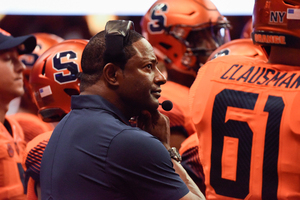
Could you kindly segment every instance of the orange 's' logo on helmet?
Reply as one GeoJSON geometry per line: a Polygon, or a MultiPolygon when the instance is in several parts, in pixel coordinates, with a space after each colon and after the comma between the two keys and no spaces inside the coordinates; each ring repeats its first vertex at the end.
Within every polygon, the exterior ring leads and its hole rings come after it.
{"type": "Polygon", "coordinates": [[[83,50],[88,42],[88,40],[80,39],[68,39],[54,45],[45,51],[36,61],[31,71],[29,82],[32,88],[32,95],[39,110],[39,113],[44,121],[51,122],[60,121],[64,115],[70,111],[71,96],[80,94],[78,74],[81,72],[81,57],[83,50]]]}
{"type": "Polygon", "coordinates": [[[154,7],[151,11],[151,15],[150,20],[148,23],[148,30],[154,34],[160,33],[165,30],[164,29],[166,25],[166,22],[167,18],[164,14],[168,9],[168,5],[164,3],[163,4],[159,4],[154,7]]]}

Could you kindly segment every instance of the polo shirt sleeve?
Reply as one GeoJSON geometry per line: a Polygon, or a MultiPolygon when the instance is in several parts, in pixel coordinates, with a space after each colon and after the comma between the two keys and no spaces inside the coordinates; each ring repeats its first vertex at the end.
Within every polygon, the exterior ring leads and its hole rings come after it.
{"type": "Polygon", "coordinates": [[[106,169],[111,181],[111,186],[126,196],[130,196],[134,199],[140,199],[148,200],[158,199],[156,200],[165,199],[180,199],[190,191],[175,171],[171,159],[167,150],[157,138],[139,129],[128,129],[130,130],[125,130],[118,134],[112,141],[108,151],[107,160],[107,165],[106,169]]]}

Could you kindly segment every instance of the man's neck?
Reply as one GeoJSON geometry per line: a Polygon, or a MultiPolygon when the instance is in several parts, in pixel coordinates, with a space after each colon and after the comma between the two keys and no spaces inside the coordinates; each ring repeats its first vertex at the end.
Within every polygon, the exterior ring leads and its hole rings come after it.
{"type": "Polygon", "coordinates": [[[3,125],[4,123],[6,114],[9,108],[9,104],[0,102],[0,121],[3,125]]]}
{"type": "Polygon", "coordinates": [[[272,46],[271,49],[269,59],[269,63],[275,64],[279,64],[295,66],[300,66],[300,49],[293,48],[283,47],[272,46]]]}
{"type": "Polygon", "coordinates": [[[3,125],[5,120],[6,111],[5,111],[2,109],[0,109],[0,121],[3,125]]]}

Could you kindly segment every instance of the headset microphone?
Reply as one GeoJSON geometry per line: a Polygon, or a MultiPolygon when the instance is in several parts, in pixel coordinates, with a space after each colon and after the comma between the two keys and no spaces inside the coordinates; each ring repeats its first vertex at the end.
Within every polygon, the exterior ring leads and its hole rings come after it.
{"type": "Polygon", "coordinates": [[[173,107],[173,103],[169,100],[166,100],[161,103],[158,104],[161,105],[164,110],[166,111],[170,111],[173,107]]]}

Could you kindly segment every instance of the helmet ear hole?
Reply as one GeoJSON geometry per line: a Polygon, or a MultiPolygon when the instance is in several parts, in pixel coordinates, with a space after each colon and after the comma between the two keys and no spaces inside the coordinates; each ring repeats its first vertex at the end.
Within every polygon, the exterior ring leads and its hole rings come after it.
{"type": "Polygon", "coordinates": [[[172,46],[166,43],[161,42],[159,43],[160,45],[161,46],[167,50],[171,48],[172,46]]]}
{"type": "Polygon", "coordinates": [[[40,110],[39,113],[42,117],[43,121],[48,122],[57,122],[61,120],[66,114],[61,108],[45,108],[47,109],[40,110]]]}
{"type": "Polygon", "coordinates": [[[290,6],[295,6],[299,5],[300,2],[296,0],[284,0],[282,1],[286,4],[292,5],[290,6]]]}
{"type": "Polygon", "coordinates": [[[79,91],[75,89],[71,88],[66,88],[65,87],[64,92],[70,96],[75,95],[79,95],[79,91]]]}
{"type": "Polygon", "coordinates": [[[46,62],[48,61],[45,61],[43,66],[42,70],[41,74],[42,72],[42,75],[45,75],[46,62]]]}

